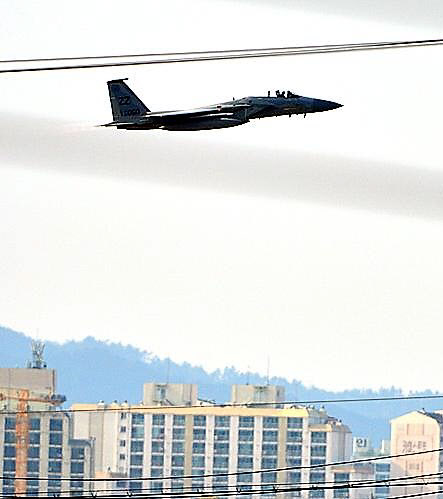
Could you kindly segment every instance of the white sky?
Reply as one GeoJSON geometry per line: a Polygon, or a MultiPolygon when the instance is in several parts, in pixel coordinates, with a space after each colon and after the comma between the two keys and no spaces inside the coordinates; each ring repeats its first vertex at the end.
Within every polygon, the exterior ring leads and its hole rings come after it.
{"type": "MultiPolygon", "coordinates": [[[[88,335],[135,345],[161,356],[202,365],[209,369],[231,365],[265,372],[267,355],[271,356],[271,373],[332,389],[390,386],[443,389],[440,367],[443,277],[443,163],[441,157],[441,117],[443,113],[441,47],[363,53],[0,76],[0,324],[52,340],[80,339],[88,335]],[[92,127],[111,119],[105,80],[129,76],[129,83],[152,110],[192,107],[278,88],[344,103],[342,110],[301,118],[259,120],[238,128],[203,132],[126,132],[92,127]]],[[[254,47],[440,37],[435,20],[443,16],[443,5],[428,0],[435,14],[430,21],[417,13],[417,22],[395,22],[395,1],[377,0],[370,16],[363,1],[356,1],[339,16],[322,13],[317,4],[310,12],[307,2],[164,1],[160,2],[65,2],[45,1],[20,3],[4,0],[0,5],[0,58],[254,47]]],[[[407,0],[408,10],[420,12],[424,2],[407,0]]]]}

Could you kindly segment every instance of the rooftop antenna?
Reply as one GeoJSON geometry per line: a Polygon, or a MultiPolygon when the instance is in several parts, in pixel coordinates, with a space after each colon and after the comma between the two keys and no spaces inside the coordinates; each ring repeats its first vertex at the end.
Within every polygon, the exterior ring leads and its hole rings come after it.
{"type": "Polygon", "coordinates": [[[266,380],[268,387],[269,385],[270,369],[270,357],[268,354],[267,359],[267,373],[266,380]]]}
{"type": "Polygon", "coordinates": [[[45,346],[44,342],[40,340],[32,340],[31,343],[32,357],[32,361],[27,365],[31,368],[36,369],[43,369],[48,366],[44,360],[43,354],[45,346]]]}
{"type": "Polygon", "coordinates": [[[166,383],[169,384],[170,372],[170,359],[168,356],[167,361],[167,372],[166,383]]]}

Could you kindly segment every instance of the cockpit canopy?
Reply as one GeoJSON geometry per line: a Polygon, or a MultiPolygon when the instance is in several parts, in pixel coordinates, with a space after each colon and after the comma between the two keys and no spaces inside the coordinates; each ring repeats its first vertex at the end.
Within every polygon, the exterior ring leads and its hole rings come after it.
{"type": "Polygon", "coordinates": [[[281,98],[298,98],[302,96],[295,94],[289,90],[285,91],[276,90],[275,95],[276,93],[276,97],[281,98]]]}

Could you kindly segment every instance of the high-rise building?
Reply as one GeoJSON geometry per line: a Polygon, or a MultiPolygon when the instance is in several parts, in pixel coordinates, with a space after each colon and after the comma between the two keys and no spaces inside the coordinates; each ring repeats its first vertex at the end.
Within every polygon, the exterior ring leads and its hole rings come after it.
{"type": "Polygon", "coordinates": [[[0,368],[0,464],[1,488],[3,495],[20,495],[57,494],[62,491],[68,491],[73,495],[80,495],[90,488],[89,484],[85,485],[83,479],[91,477],[93,452],[92,439],[78,440],[72,438],[72,421],[70,416],[57,408],[65,401],[65,397],[56,393],[56,374],[54,370],[47,369],[42,357],[43,348],[41,343],[33,344],[34,359],[28,368],[0,368]]]}
{"type": "Polygon", "coordinates": [[[283,405],[284,395],[281,387],[260,387],[262,405],[254,398],[255,388],[249,385],[233,387],[234,405],[218,406],[198,403],[195,385],[174,385],[150,383],[144,386],[145,399],[139,406],[125,403],[74,404],[74,437],[82,439],[95,438],[95,475],[119,479],[112,482],[117,489],[168,491],[172,488],[177,492],[188,486],[194,489],[209,488],[218,493],[230,486],[250,491],[253,486],[264,488],[272,495],[275,485],[292,484],[295,489],[303,483],[314,483],[318,489],[302,493],[296,489],[289,495],[333,499],[333,491],[323,489],[321,485],[336,478],[330,467],[322,467],[327,463],[351,459],[352,435],[347,426],[327,415],[326,410],[309,407],[283,405]],[[263,472],[259,470],[294,467],[292,470],[263,472]]]}
{"type": "Polygon", "coordinates": [[[438,449],[442,447],[443,437],[443,417],[440,411],[428,412],[424,410],[411,412],[391,420],[391,454],[395,455],[419,453],[414,455],[394,457],[391,458],[390,478],[394,479],[404,477],[411,477],[406,481],[397,481],[394,487],[391,483],[391,496],[395,496],[438,492],[440,485],[433,480],[421,479],[416,476],[437,474],[443,471],[443,462],[438,449]],[[420,454],[421,451],[437,451],[420,454]]]}

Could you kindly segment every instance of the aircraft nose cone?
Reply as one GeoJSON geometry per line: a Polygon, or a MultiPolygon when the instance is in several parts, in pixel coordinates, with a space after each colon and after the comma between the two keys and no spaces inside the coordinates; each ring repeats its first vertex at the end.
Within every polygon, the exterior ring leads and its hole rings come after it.
{"type": "Polygon", "coordinates": [[[319,99],[315,99],[313,104],[314,112],[320,112],[327,111],[335,109],[342,107],[342,104],[337,103],[332,101],[323,100],[319,99]]]}

